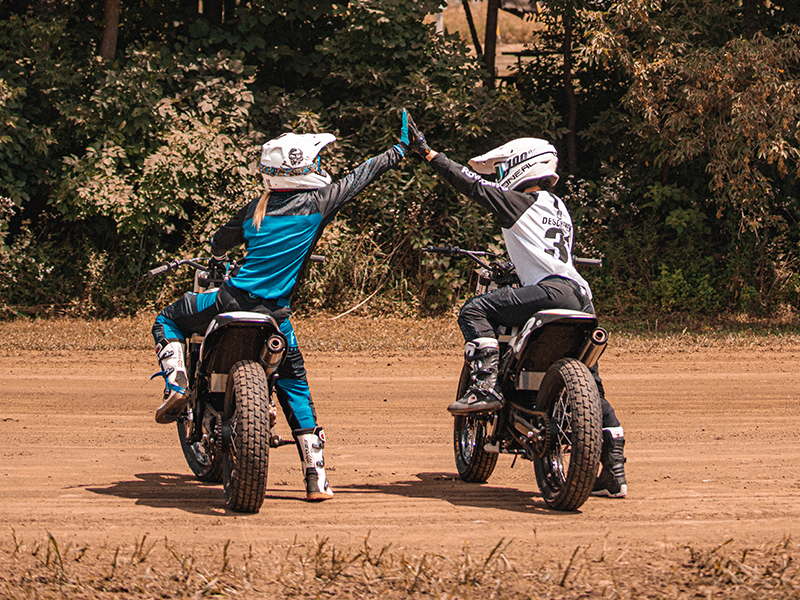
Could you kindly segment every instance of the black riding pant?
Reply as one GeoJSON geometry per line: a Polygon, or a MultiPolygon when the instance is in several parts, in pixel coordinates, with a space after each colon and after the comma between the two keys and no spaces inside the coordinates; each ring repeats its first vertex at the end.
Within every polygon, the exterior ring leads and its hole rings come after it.
{"type": "MultiPolygon", "coordinates": [[[[522,327],[532,315],[541,310],[560,308],[586,312],[592,314],[596,314],[591,299],[585,296],[577,282],[557,276],[551,276],[534,285],[515,288],[509,286],[500,288],[475,297],[466,302],[459,314],[458,323],[467,343],[481,337],[497,338],[497,327],[522,327]]],[[[616,427],[620,425],[613,408],[606,399],[602,382],[597,365],[590,369],[596,382],[600,396],[603,414],[603,427],[616,427]]]]}

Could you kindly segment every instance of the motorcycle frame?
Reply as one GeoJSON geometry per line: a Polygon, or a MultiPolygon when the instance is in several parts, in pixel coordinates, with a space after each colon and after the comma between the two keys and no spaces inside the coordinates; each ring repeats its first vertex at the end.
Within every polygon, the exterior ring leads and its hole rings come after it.
{"type": "MultiPolygon", "coordinates": [[[[268,386],[270,447],[277,447],[295,442],[282,439],[275,431],[277,411],[273,398],[273,392],[277,370],[285,358],[288,343],[278,324],[272,316],[256,312],[237,311],[216,315],[203,335],[195,334],[186,340],[187,348],[187,373],[190,384],[190,404],[186,418],[192,421],[191,444],[201,441],[203,434],[203,422],[207,410],[222,424],[223,438],[223,449],[227,446],[228,419],[225,413],[225,399],[230,369],[237,361],[247,359],[256,360],[264,367],[268,386]]],[[[219,287],[224,278],[218,273],[195,269],[194,292],[199,293],[219,287]]]]}
{"type": "MultiPolygon", "coordinates": [[[[497,335],[501,359],[498,371],[503,375],[501,386],[506,401],[502,409],[494,413],[473,415],[483,421],[487,442],[483,445],[486,452],[520,455],[529,460],[546,453],[549,442],[549,417],[544,411],[537,410],[536,393],[548,367],[561,358],[575,358],[592,368],[604,350],[608,336],[606,331],[598,326],[597,316],[588,313],[562,309],[538,311],[521,327],[501,327],[497,335]],[[532,350],[532,344],[540,342],[539,347],[553,345],[543,358],[531,360],[537,353],[532,350]],[[555,328],[574,334],[565,336],[547,335],[555,328]],[[528,396],[532,401],[522,403],[515,401],[521,396],[528,396]],[[554,344],[553,339],[562,341],[554,344]]],[[[480,295],[498,288],[498,265],[492,266],[477,258],[476,253],[451,248],[479,264],[475,294],[480,295]]],[[[586,264],[597,264],[590,259],[585,259],[586,264]]]]}

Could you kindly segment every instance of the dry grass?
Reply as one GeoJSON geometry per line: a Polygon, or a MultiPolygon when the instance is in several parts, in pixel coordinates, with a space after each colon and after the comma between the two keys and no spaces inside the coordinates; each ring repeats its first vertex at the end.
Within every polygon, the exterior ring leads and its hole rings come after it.
{"type": "Polygon", "coordinates": [[[800,574],[794,559],[799,547],[788,539],[755,547],[738,545],[729,540],[715,547],[671,546],[649,552],[581,546],[563,553],[522,541],[497,543],[491,550],[478,553],[465,547],[453,556],[372,546],[367,535],[362,547],[337,547],[325,538],[308,543],[238,546],[229,542],[217,547],[186,548],[166,540],[135,540],[133,544],[91,546],[78,543],[61,544],[49,533],[34,541],[19,540],[13,528],[0,547],[0,596],[10,600],[41,599],[204,598],[381,598],[385,600],[405,598],[515,599],[542,598],[686,599],[690,598],[761,599],[796,599],[800,593],[800,574]]]}
{"type": "MultiPolygon", "coordinates": [[[[411,318],[346,316],[339,319],[325,314],[292,318],[302,349],[307,352],[461,352],[463,341],[454,317],[415,319],[411,318]]],[[[731,319],[712,323],[705,321],[675,321],[668,323],[603,323],[610,333],[609,351],[614,353],[693,352],[707,349],[761,351],[800,351],[800,327],[795,323],[777,323],[731,319]]],[[[136,317],[105,320],[86,320],[63,318],[0,321],[0,352],[10,355],[25,351],[53,351],[152,350],[153,342],[150,332],[154,315],[143,314],[136,317]]]]}

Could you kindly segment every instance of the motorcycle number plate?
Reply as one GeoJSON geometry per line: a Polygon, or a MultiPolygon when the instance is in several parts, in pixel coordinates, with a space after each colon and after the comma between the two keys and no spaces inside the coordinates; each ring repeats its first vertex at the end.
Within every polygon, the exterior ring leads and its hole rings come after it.
{"type": "Polygon", "coordinates": [[[521,390],[538,391],[545,374],[544,372],[520,371],[517,378],[516,389],[521,390]]]}

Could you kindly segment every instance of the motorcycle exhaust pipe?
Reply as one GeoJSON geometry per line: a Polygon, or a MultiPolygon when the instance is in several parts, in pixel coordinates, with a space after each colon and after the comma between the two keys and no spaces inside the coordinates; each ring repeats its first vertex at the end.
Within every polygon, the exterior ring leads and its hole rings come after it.
{"type": "Polygon", "coordinates": [[[578,359],[590,368],[594,367],[605,350],[608,338],[608,332],[602,328],[599,327],[593,330],[581,349],[578,359]]]}
{"type": "Polygon", "coordinates": [[[286,345],[284,340],[281,336],[273,335],[268,338],[262,351],[261,359],[265,367],[265,371],[268,377],[273,374],[280,364],[283,358],[286,345]]]}

